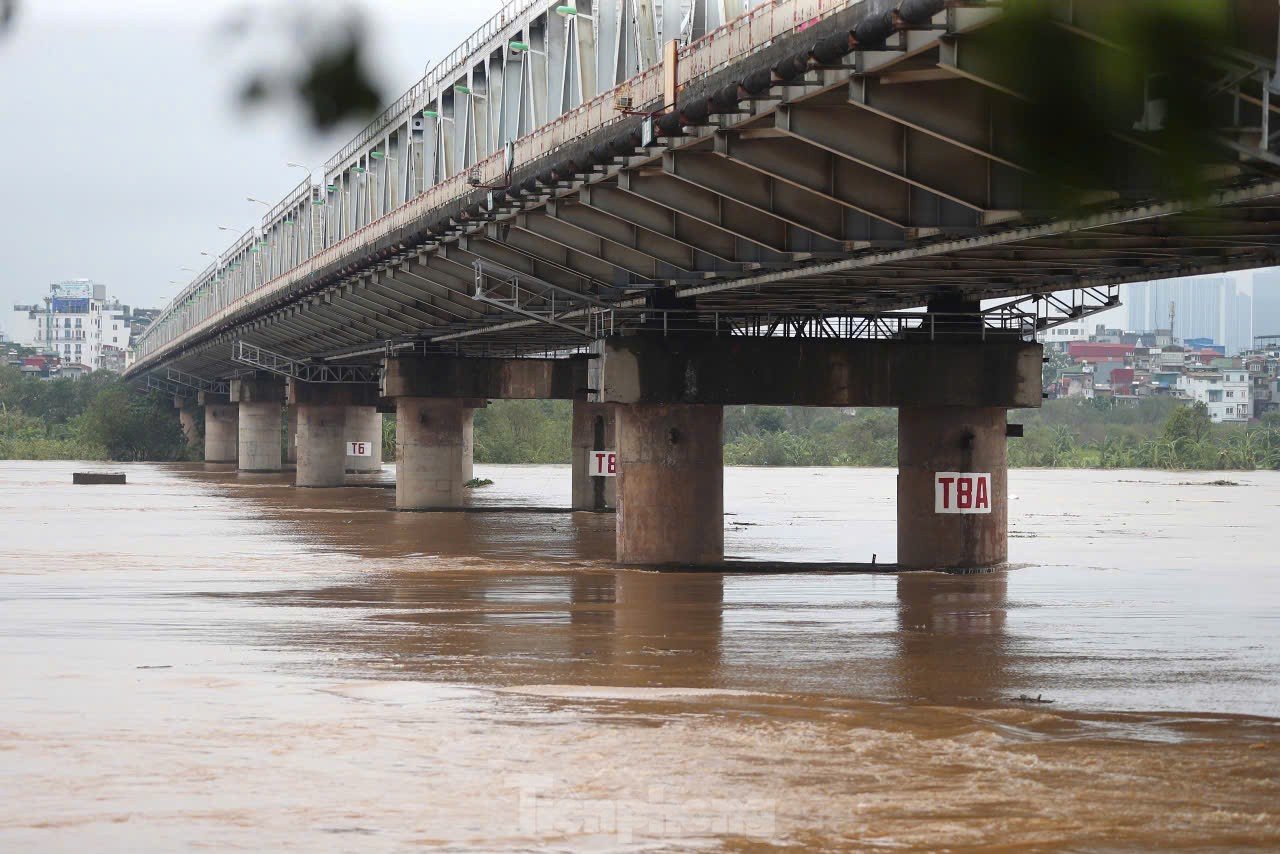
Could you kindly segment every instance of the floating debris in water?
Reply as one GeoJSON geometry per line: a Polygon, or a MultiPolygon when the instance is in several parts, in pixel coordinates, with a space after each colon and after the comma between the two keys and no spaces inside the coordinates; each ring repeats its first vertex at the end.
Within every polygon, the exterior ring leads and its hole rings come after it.
{"type": "Polygon", "coordinates": [[[487,478],[472,478],[464,483],[464,487],[473,489],[493,485],[494,481],[487,478]]]}

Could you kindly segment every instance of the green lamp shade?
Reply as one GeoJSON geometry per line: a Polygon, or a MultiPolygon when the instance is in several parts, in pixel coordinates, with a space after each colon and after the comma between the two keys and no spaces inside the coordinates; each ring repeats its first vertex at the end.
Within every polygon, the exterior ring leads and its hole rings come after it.
{"type": "Polygon", "coordinates": [[[529,43],[523,41],[511,41],[509,44],[509,48],[514,52],[524,52],[530,49],[529,43]]]}
{"type": "Polygon", "coordinates": [[[567,16],[577,15],[576,7],[567,5],[561,5],[556,7],[555,11],[559,14],[567,16]]]}
{"type": "Polygon", "coordinates": [[[455,84],[454,88],[456,92],[463,94],[471,94],[471,90],[468,86],[461,84],[455,84]]]}
{"type": "Polygon", "coordinates": [[[424,109],[422,114],[426,117],[433,118],[438,118],[439,116],[438,111],[429,109],[424,109]]]}

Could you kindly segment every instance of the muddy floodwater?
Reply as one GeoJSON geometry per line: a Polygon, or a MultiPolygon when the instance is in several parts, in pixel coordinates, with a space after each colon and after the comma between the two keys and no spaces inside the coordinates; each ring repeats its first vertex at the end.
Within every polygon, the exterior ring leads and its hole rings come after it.
{"type": "Polygon", "coordinates": [[[726,472],[726,551],[767,571],[663,574],[613,568],[611,515],[549,511],[569,504],[568,467],[476,467],[495,484],[473,495],[474,513],[394,513],[391,466],[344,489],[294,490],[291,475],[245,475],[205,465],[127,465],[127,486],[72,486],[71,473],[94,464],[0,461],[0,851],[274,850],[361,851],[447,846],[452,850],[927,849],[1275,848],[1280,845],[1280,474],[1014,470],[1010,480],[1011,569],[984,575],[795,573],[779,562],[894,560],[894,470],[733,468],[726,472]]]}

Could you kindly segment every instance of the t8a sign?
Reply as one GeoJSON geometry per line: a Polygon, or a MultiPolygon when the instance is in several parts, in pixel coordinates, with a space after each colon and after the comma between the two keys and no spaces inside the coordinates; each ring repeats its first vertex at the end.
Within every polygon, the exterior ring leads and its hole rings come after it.
{"type": "Polygon", "coordinates": [[[588,473],[594,477],[615,477],[617,473],[617,451],[589,451],[588,473]]]}
{"type": "Polygon", "coordinates": [[[953,514],[991,514],[991,473],[939,472],[935,476],[935,512],[953,514]]]}

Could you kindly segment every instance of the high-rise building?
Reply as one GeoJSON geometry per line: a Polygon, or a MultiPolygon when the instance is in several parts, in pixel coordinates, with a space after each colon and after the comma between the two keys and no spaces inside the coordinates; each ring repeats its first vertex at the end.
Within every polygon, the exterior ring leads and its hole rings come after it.
{"type": "Polygon", "coordinates": [[[1253,339],[1253,301],[1249,295],[1237,292],[1233,289],[1224,296],[1223,333],[1221,341],[1225,346],[1227,355],[1235,355],[1251,348],[1253,339]]]}
{"type": "Polygon", "coordinates": [[[1166,324],[1158,324],[1152,325],[1150,307],[1150,288],[1148,283],[1122,285],[1121,294],[1121,300],[1127,309],[1128,329],[1138,332],[1147,332],[1157,328],[1164,328],[1166,324]]]}
{"type": "Polygon", "coordinates": [[[1271,268],[1255,271],[1253,275],[1253,334],[1261,336],[1272,335],[1280,335],[1280,268],[1271,268]]]}
{"type": "Polygon", "coordinates": [[[79,364],[90,370],[119,368],[130,343],[130,308],[116,300],[107,298],[105,286],[86,279],[53,283],[42,304],[14,306],[11,322],[11,335],[17,343],[38,348],[43,352],[58,355],[64,364],[79,364]]]}
{"type": "Polygon", "coordinates": [[[1267,293],[1275,292],[1270,303],[1258,303],[1258,283],[1263,274],[1255,274],[1255,297],[1238,292],[1234,276],[1203,276],[1129,285],[1123,298],[1129,310],[1129,325],[1136,332],[1146,332],[1173,327],[1174,340],[1207,339],[1224,346],[1229,355],[1251,347],[1254,334],[1262,334],[1258,319],[1260,306],[1265,306],[1275,320],[1263,321],[1277,326],[1280,335],[1280,270],[1271,271],[1273,285],[1267,293]]]}

